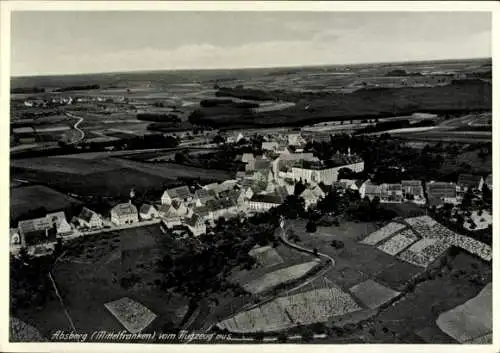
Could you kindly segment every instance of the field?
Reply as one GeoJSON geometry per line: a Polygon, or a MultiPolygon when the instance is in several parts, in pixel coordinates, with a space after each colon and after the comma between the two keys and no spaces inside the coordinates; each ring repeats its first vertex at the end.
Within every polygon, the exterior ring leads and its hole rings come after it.
{"type": "Polygon", "coordinates": [[[348,293],[335,286],[328,287],[306,292],[302,292],[284,297],[280,297],[268,303],[258,307],[238,314],[218,324],[219,327],[227,329],[233,332],[256,332],[277,331],[301,325],[311,324],[317,322],[326,322],[330,317],[341,316],[361,309],[348,293]]]}
{"type": "MultiPolygon", "coordinates": [[[[384,327],[397,333],[398,337],[408,343],[422,343],[423,336],[428,338],[430,343],[436,343],[436,339],[444,343],[457,343],[454,339],[442,333],[435,323],[439,315],[461,304],[475,296],[482,290],[485,285],[491,281],[492,271],[491,265],[465,252],[460,252],[455,257],[451,258],[448,264],[440,270],[436,276],[417,285],[415,289],[407,294],[395,304],[386,308],[373,319],[372,323],[378,333],[384,327]]],[[[395,343],[392,339],[385,337],[375,337],[369,341],[375,343],[395,343]]]]}
{"type": "MultiPolygon", "coordinates": [[[[348,221],[343,221],[340,226],[318,227],[316,233],[305,233],[305,222],[297,220],[292,228],[297,231],[303,230],[300,236],[302,240],[299,245],[309,248],[317,248],[319,252],[332,256],[335,261],[335,266],[324,275],[326,281],[339,286],[346,291],[352,287],[370,279],[394,290],[398,290],[414,276],[422,271],[419,267],[409,264],[381,251],[372,245],[364,244],[359,241],[376,231],[380,234],[373,223],[359,223],[348,221]],[[331,246],[332,240],[341,240],[344,244],[344,248],[338,249],[331,246]]],[[[394,234],[394,230],[402,230],[398,223],[383,228],[390,234],[394,234]]],[[[373,236],[372,240],[376,243],[380,241],[373,236]]],[[[321,285],[320,283],[312,284],[316,286],[321,285]]]]}
{"type": "Polygon", "coordinates": [[[279,285],[287,283],[303,277],[315,267],[318,265],[318,261],[313,261],[299,264],[284,268],[271,272],[267,273],[261,277],[257,279],[247,283],[243,284],[243,288],[253,294],[259,294],[279,285]]]}
{"type": "Polygon", "coordinates": [[[492,333],[492,328],[493,320],[492,316],[493,312],[492,307],[492,285],[490,282],[478,295],[465,303],[452,309],[440,315],[437,320],[437,324],[439,328],[459,342],[462,343],[469,343],[474,340],[492,333]]]}
{"type": "MultiPolygon", "coordinates": [[[[83,332],[88,332],[100,329],[107,330],[119,330],[123,329],[121,325],[111,313],[104,309],[104,304],[126,297],[139,302],[158,316],[147,330],[160,329],[165,325],[179,324],[187,309],[187,300],[176,294],[170,294],[158,288],[155,282],[161,276],[155,270],[155,262],[161,255],[161,248],[158,242],[164,236],[158,225],[127,229],[110,233],[93,235],[75,243],[66,254],[54,268],[54,276],[65,303],[77,329],[83,332]]],[[[45,325],[52,325],[49,320],[45,325]]]]}
{"type": "Polygon", "coordinates": [[[204,169],[173,164],[160,164],[144,163],[115,158],[100,158],[96,159],[60,157],[43,158],[12,160],[12,177],[35,182],[40,182],[66,192],[84,196],[95,195],[113,197],[127,195],[132,187],[139,193],[154,190],[160,191],[166,186],[176,182],[178,178],[198,178],[211,181],[223,181],[231,178],[230,174],[222,171],[204,169]],[[82,174],[86,178],[80,178],[82,174]]]}
{"type": "Polygon", "coordinates": [[[399,292],[396,291],[382,285],[372,280],[368,280],[350,288],[350,292],[360,300],[364,305],[370,309],[374,309],[389,301],[399,295],[399,292]]]}
{"type": "Polygon", "coordinates": [[[40,185],[32,185],[30,186],[21,186],[14,188],[10,188],[10,217],[11,221],[15,220],[30,211],[43,207],[49,212],[66,209],[73,206],[77,206],[81,204],[80,201],[47,187],[40,185]]]}
{"type": "Polygon", "coordinates": [[[283,263],[283,260],[276,250],[270,246],[266,246],[262,247],[258,247],[253,249],[249,252],[249,255],[253,256],[256,260],[259,265],[265,267],[269,267],[283,263]]]}

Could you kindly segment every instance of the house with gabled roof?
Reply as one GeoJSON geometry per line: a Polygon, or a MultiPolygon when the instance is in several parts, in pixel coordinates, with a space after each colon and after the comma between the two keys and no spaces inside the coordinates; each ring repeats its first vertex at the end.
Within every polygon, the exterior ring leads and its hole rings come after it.
{"type": "Polygon", "coordinates": [[[159,217],[159,213],[153,205],[147,204],[146,203],[142,205],[141,206],[139,210],[140,218],[143,220],[151,220],[159,217]]]}
{"type": "Polygon", "coordinates": [[[306,142],[304,138],[303,138],[301,134],[288,134],[288,145],[291,146],[299,147],[303,146],[306,142]]]}
{"type": "Polygon", "coordinates": [[[196,207],[200,207],[204,205],[209,200],[215,199],[217,195],[215,191],[213,190],[207,190],[202,188],[195,191],[194,194],[193,200],[194,204],[196,207]]]}
{"type": "Polygon", "coordinates": [[[46,216],[46,217],[56,230],[56,235],[59,236],[65,236],[69,235],[73,233],[73,229],[72,229],[70,224],[68,223],[65,215],[63,211],[59,211],[61,212],[49,213],[46,216]]]}
{"type": "Polygon", "coordinates": [[[457,181],[457,185],[459,188],[459,192],[465,192],[470,188],[478,190],[481,190],[484,183],[484,179],[483,177],[479,175],[469,174],[460,174],[457,181]]]}
{"type": "Polygon", "coordinates": [[[380,190],[381,194],[380,198],[380,202],[385,203],[401,203],[403,200],[403,192],[401,184],[395,183],[384,183],[380,185],[380,190]]]}
{"type": "Polygon", "coordinates": [[[28,249],[28,253],[36,253],[39,255],[53,251],[57,238],[57,231],[56,226],[45,217],[41,217],[41,218],[19,221],[18,225],[18,229],[22,247],[26,247],[28,249]]]}
{"type": "Polygon", "coordinates": [[[457,189],[457,185],[455,183],[431,181],[426,184],[427,194],[429,205],[433,206],[437,206],[446,203],[456,204],[459,202],[457,189]]]}
{"type": "Polygon", "coordinates": [[[206,224],[204,219],[197,214],[196,213],[191,216],[191,217],[186,219],[184,223],[189,229],[193,234],[194,236],[198,236],[202,234],[206,233],[206,224]]]}
{"type": "Polygon", "coordinates": [[[190,216],[192,211],[184,202],[177,200],[173,200],[171,204],[165,204],[161,205],[158,211],[160,217],[165,218],[171,218],[186,217],[190,216]]]}
{"type": "Polygon", "coordinates": [[[112,208],[110,212],[112,224],[113,223],[116,225],[122,225],[131,224],[139,222],[138,213],[137,208],[130,202],[124,203],[119,204],[112,208]]]}
{"type": "Polygon", "coordinates": [[[181,201],[184,202],[188,202],[192,200],[192,196],[191,191],[190,191],[188,186],[179,186],[179,187],[168,189],[164,192],[161,198],[161,203],[164,204],[170,204],[175,200],[181,201]]]}
{"type": "Polygon", "coordinates": [[[252,197],[247,203],[247,209],[251,211],[258,212],[266,211],[272,208],[277,207],[282,204],[284,200],[283,196],[276,194],[257,194],[252,197]]]}
{"type": "Polygon", "coordinates": [[[92,229],[98,229],[103,227],[103,223],[102,216],[91,210],[86,207],[83,207],[81,211],[77,217],[75,217],[76,222],[80,227],[92,229]]]}
{"type": "Polygon", "coordinates": [[[280,148],[279,144],[275,141],[266,141],[262,142],[262,147],[261,145],[262,150],[267,151],[278,151],[280,148]]]}
{"type": "Polygon", "coordinates": [[[425,198],[424,189],[421,180],[401,180],[401,184],[403,192],[403,196],[405,200],[420,204],[425,204],[426,200],[425,198]]]}

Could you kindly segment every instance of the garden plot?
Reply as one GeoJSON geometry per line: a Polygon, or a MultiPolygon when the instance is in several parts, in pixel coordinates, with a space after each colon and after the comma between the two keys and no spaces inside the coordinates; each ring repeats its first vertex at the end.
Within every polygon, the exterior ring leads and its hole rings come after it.
{"type": "Polygon", "coordinates": [[[406,218],[405,222],[409,224],[412,228],[415,231],[421,236],[427,238],[444,237],[449,236],[454,234],[454,232],[443,226],[429,216],[419,216],[421,217],[406,218]]]}
{"type": "Polygon", "coordinates": [[[441,314],[438,318],[436,322],[441,330],[461,343],[466,343],[473,342],[477,340],[480,342],[485,340],[492,331],[492,285],[490,282],[477,296],[445,313],[441,314]]]}
{"type": "Polygon", "coordinates": [[[366,238],[361,241],[362,244],[375,245],[386,239],[397,232],[407,227],[401,223],[391,222],[366,237],[366,238]]]}
{"type": "Polygon", "coordinates": [[[337,316],[341,316],[356,311],[361,310],[361,308],[348,293],[346,293],[336,286],[318,289],[289,296],[278,299],[283,307],[296,325],[302,324],[306,325],[318,322],[326,322],[330,317],[337,316]]]}
{"type": "Polygon", "coordinates": [[[380,245],[376,248],[390,255],[395,256],[409,246],[418,240],[417,235],[410,229],[405,229],[380,245]]]}
{"type": "Polygon", "coordinates": [[[145,329],[156,317],[156,315],[143,305],[129,298],[126,297],[109,303],[104,304],[105,306],[118,321],[131,333],[138,333],[145,329]]]}
{"type": "Polygon", "coordinates": [[[249,282],[243,285],[244,289],[253,294],[257,294],[272,288],[280,284],[292,281],[301,277],[305,275],[320,263],[318,260],[303,263],[296,265],[291,266],[268,273],[262,276],[255,280],[249,282]]]}
{"type": "Polygon", "coordinates": [[[447,239],[450,244],[461,248],[481,258],[486,261],[491,261],[492,255],[492,251],[491,246],[476,240],[469,237],[458,234],[454,234],[447,239]]]}
{"type": "Polygon", "coordinates": [[[400,292],[393,290],[378,283],[372,280],[368,280],[354,286],[349,289],[360,301],[370,309],[374,309],[389,301],[394,298],[400,294],[400,292]]]}
{"type": "Polygon", "coordinates": [[[283,263],[283,259],[282,258],[273,247],[269,246],[264,246],[262,247],[257,247],[253,249],[249,252],[249,255],[255,258],[258,263],[259,264],[264,267],[269,267],[283,263]]]}
{"type": "Polygon", "coordinates": [[[412,245],[407,249],[401,252],[398,256],[398,258],[409,263],[425,268],[433,262],[447,250],[451,246],[445,239],[431,238],[423,238],[412,245]]]}
{"type": "Polygon", "coordinates": [[[306,325],[318,322],[326,322],[331,317],[336,316],[340,316],[361,310],[361,308],[353,299],[349,294],[344,292],[336,286],[328,288],[324,288],[301,293],[285,297],[281,297],[261,306],[238,314],[217,324],[218,327],[233,332],[262,332],[277,331],[301,325],[306,325]]]}

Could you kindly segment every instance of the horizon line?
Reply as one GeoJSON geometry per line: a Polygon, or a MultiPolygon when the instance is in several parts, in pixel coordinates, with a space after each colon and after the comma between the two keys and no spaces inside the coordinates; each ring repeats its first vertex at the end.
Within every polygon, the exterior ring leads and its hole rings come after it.
{"type": "Polygon", "coordinates": [[[64,76],[106,75],[107,74],[133,74],[153,72],[171,72],[194,71],[242,70],[275,69],[289,69],[329,67],[336,67],[355,66],[379,64],[399,64],[416,63],[439,62],[444,62],[462,60],[492,60],[492,56],[488,57],[472,57],[454,58],[432,59],[393,61],[369,62],[358,62],[338,64],[324,64],[304,65],[264,66],[236,67],[228,68],[197,68],[175,69],[133,69],[122,71],[108,71],[79,73],[58,73],[36,74],[10,75],[10,79],[25,78],[64,76]]]}

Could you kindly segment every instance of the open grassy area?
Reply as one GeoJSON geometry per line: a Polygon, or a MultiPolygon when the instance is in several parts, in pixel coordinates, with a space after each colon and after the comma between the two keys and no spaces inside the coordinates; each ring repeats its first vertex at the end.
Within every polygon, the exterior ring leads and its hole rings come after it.
{"type": "MultiPolygon", "coordinates": [[[[439,315],[463,303],[477,295],[492,278],[492,270],[491,265],[461,250],[456,256],[450,258],[447,265],[438,272],[435,277],[429,278],[419,284],[402,299],[383,310],[370,321],[369,326],[373,328],[375,335],[369,338],[370,343],[387,343],[404,341],[406,343],[423,343],[427,342],[434,343],[457,343],[454,339],[443,333],[436,325],[436,320],[439,315]],[[395,333],[395,337],[389,337],[382,334],[384,328],[395,333]]],[[[357,331],[351,338],[360,337],[362,331],[357,331]]]]}
{"type": "Polygon", "coordinates": [[[170,294],[158,287],[155,281],[161,279],[156,271],[156,261],[161,256],[159,242],[163,234],[158,225],[135,228],[110,233],[93,235],[82,241],[74,244],[54,269],[54,276],[69,312],[78,330],[84,331],[91,331],[100,329],[117,330],[123,329],[116,319],[104,308],[104,304],[124,297],[128,297],[141,303],[158,316],[147,330],[161,329],[166,325],[179,324],[187,309],[187,300],[176,294],[170,294]]]}
{"type": "Polygon", "coordinates": [[[43,207],[49,212],[54,211],[67,209],[67,208],[80,205],[80,201],[77,200],[50,188],[42,185],[31,185],[27,186],[21,186],[10,189],[10,219],[13,221],[30,211],[43,207]]]}

